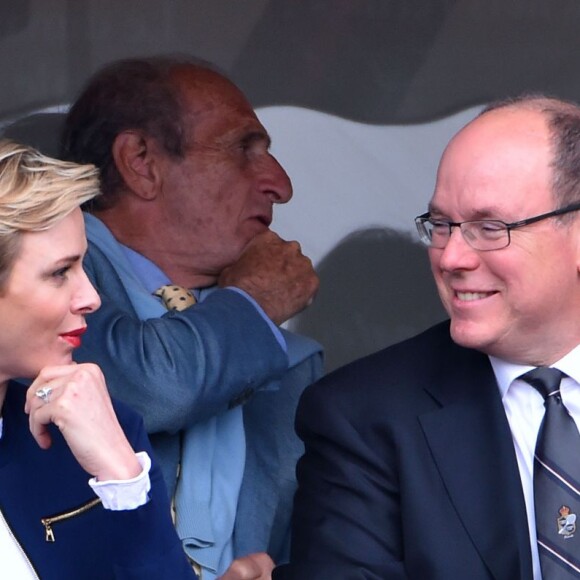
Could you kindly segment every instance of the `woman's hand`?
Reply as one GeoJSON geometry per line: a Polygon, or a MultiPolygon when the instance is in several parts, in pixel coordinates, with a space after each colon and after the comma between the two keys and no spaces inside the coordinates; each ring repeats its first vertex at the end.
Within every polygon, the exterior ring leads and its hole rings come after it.
{"type": "Polygon", "coordinates": [[[230,566],[226,572],[217,580],[271,580],[271,573],[274,568],[274,563],[267,553],[260,552],[236,559],[230,566]]]}
{"type": "Polygon", "coordinates": [[[41,448],[46,449],[51,446],[51,437],[46,425],[53,423],[59,428],[73,454],[81,466],[99,481],[122,480],[130,479],[139,475],[142,471],[135,454],[126,438],[114,412],[103,375],[98,365],[86,364],[45,367],[28,389],[25,410],[28,414],[31,433],[41,448]],[[43,399],[36,394],[39,389],[49,390],[49,395],[43,399]]]}

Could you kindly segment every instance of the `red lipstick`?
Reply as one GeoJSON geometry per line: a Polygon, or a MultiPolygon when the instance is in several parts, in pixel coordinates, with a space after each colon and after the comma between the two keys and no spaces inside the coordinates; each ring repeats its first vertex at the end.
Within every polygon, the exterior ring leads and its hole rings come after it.
{"type": "Polygon", "coordinates": [[[78,348],[81,344],[81,335],[85,333],[87,326],[80,328],[59,335],[68,343],[74,348],[78,348]]]}

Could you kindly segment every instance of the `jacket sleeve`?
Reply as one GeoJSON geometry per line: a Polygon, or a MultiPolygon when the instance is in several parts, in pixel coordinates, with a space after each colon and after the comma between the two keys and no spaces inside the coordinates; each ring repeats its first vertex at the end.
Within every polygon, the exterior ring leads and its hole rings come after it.
{"type": "Polygon", "coordinates": [[[152,459],[150,474],[151,483],[150,500],[144,505],[134,510],[118,511],[107,511],[107,516],[111,519],[110,534],[106,540],[110,543],[115,578],[119,580],[157,580],[161,579],[182,580],[192,580],[197,578],[186,557],[172,523],[167,491],[158,466],[154,460],[153,453],[141,420],[135,413],[117,404],[116,411],[124,430],[135,451],[146,451],[152,459]]]}
{"type": "Polygon", "coordinates": [[[103,369],[112,395],[127,403],[142,415],[148,432],[175,431],[224,411],[237,400],[245,400],[252,392],[281,377],[288,365],[287,356],[264,319],[249,301],[234,291],[219,288],[201,303],[179,313],[168,312],[164,317],[142,321],[137,318],[118,276],[103,258],[99,260],[99,250],[92,246],[85,260],[85,269],[101,297],[102,307],[87,318],[88,332],[83,336],[83,346],[74,353],[78,362],[95,362],[103,369]]]}
{"type": "Polygon", "coordinates": [[[389,450],[389,436],[372,411],[376,406],[365,400],[363,388],[341,374],[335,373],[305,391],[298,408],[296,426],[298,434],[305,444],[305,453],[297,467],[298,487],[294,502],[290,564],[276,568],[273,578],[279,580],[307,578],[311,580],[359,580],[406,579],[402,554],[399,495],[393,449],[389,450]]]}

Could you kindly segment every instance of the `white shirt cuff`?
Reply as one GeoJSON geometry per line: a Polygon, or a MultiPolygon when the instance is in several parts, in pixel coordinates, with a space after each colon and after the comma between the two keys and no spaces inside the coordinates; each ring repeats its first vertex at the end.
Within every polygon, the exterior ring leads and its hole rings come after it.
{"type": "Polygon", "coordinates": [[[142,468],[142,472],[134,478],[127,480],[98,481],[94,478],[89,479],[89,485],[101,500],[104,508],[111,510],[133,510],[147,503],[149,499],[148,493],[151,488],[149,473],[151,466],[151,460],[146,452],[137,452],[136,456],[142,468]]]}

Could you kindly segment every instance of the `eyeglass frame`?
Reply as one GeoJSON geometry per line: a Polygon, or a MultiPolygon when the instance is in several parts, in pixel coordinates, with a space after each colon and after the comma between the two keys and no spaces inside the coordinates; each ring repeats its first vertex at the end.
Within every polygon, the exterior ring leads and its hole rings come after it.
{"type": "Polygon", "coordinates": [[[511,230],[535,223],[553,217],[580,210],[580,201],[567,206],[542,214],[514,222],[508,223],[501,220],[495,219],[467,220],[462,222],[451,222],[443,220],[434,220],[441,225],[448,225],[449,233],[444,247],[438,248],[431,244],[433,238],[428,238],[424,224],[432,219],[429,211],[415,218],[415,224],[421,241],[425,246],[437,249],[444,249],[451,237],[453,227],[458,227],[460,230],[464,239],[468,245],[477,251],[492,251],[507,248],[511,242],[511,230]],[[481,223],[484,222],[501,224],[507,233],[507,244],[496,248],[483,249],[475,248],[467,238],[463,235],[462,225],[468,223],[481,223]]]}

